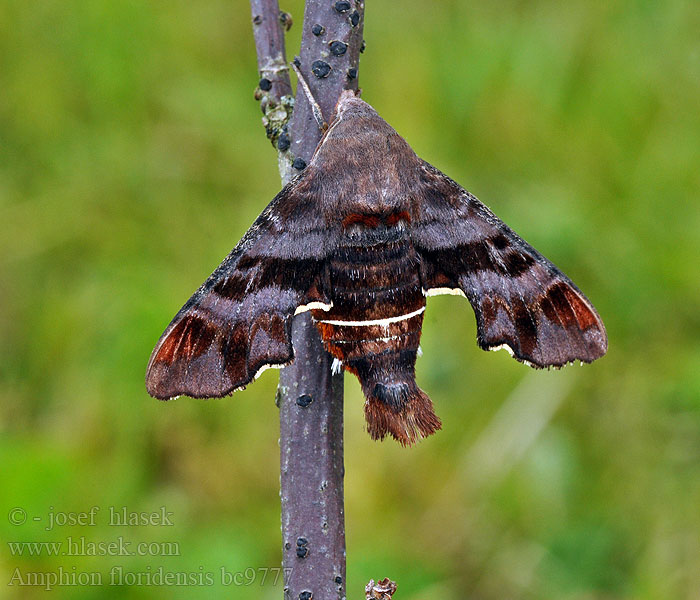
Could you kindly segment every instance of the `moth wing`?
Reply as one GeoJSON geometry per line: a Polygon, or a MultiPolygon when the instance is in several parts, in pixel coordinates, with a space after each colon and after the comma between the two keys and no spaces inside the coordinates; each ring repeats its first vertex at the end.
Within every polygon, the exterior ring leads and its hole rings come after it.
{"type": "Polygon", "coordinates": [[[310,308],[330,309],[325,265],[326,247],[333,234],[327,230],[316,200],[298,189],[293,182],[281,191],[257,219],[240,242],[176,315],[153,350],[146,372],[146,388],[151,395],[165,400],[182,394],[194,397],[222,397],[247,385],[265,368],[282,366],[292,361],[291,324],[294,315],[310,308]]]}
{"type": "Polygon", "coordinates": [[[414,212],[417,216],[411,226],[411,237],[421,259],[421,275],[425,295],[449,293],[464,294],[476,313],[478,345],[486,351],[505,347],[517,359],[539,368],[564,365],[575,360],[590,362],[604,355],[607,349],[607,338],[604,326],[594,307],[579,289],[553,264],[523,240],[476,198],[431,165],[424,162],[420,176],[421,187],[414,212]]]}

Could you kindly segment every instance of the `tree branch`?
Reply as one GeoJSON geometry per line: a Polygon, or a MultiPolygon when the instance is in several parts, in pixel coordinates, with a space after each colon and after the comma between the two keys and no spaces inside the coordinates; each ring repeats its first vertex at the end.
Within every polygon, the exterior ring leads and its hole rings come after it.
{"type": "Polygon", "coordinates": [[[290,143],[287,126],[294,104],[284,43],[284,29],[290,29],[292,21],[289,15],[280,11],[277,0],[251,0],[252,23],[260,78],[255,94],[256,99],[260,100],[266,134],[272,143],[279,151],[278,167],[284,183],[288,182],[290,169],[285,155],[290,143]]]}
{"type": "MultiPolygon", "coordinates": [[[[282,97],[291,95],[292,91],[289,74],[289,69],[286,59],[284,40],[284,30],[277,0],[251,0],[251,7],[254,35],[260,78],[268,81],[270,86],[266,91],[267,83],[262,82],[261,90],[272,100],[279,103],[282,97]]],[[[285,18],[285,23],[290,23],[285,18]]]]}
{"type": "MultiPolygon", "coordinates": [[[[296,600],[345,598],[345,557],[343,435],[343,376],[331,374],[331,358],[323,349],[319,335],[308,312],[295,317],[293,327],[294,363],[281,371],[278,392],[280,415],[281,495],[283,544],[283,566],[285,570],[285,599],[296,600]]],[[[306,0],[301,48],[298,65],[326,121],[330,122],[336,103],[343,89],[357,89],[359,56],[363,44],[364,3],[357,0],[306,0]]],[[[267,121],[267,133],[280,152],[280,170],[284,184],[302,170],[309,161],[322,135],[305,94],[299,83],[291,121],[269,118],[270,106],[280,114],[279,106],[284,106],[286,71],[279,70],[280,60],[284,61],[283,35],[277,0],[251,0],[254,33],[261,79],[267,78],[272,85],[260,94],[267,121]]]]}

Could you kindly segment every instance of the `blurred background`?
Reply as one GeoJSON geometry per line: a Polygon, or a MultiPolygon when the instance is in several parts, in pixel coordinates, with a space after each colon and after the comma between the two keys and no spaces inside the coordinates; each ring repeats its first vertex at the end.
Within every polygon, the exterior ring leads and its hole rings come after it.
{"type": "MultiPolygon", "coordinates": [[[[361,392],[355,378],[346,376],[346,508],[349,598],[362,598],[366,581],[387,576],[398,582],[397,599],[694,599],[700,597],[700,87],[700,11],[697,3],[672,0],[441,2],[371,0],[367,5],[360,82],[364,97],[422,156],[468,188],[572,278],[594,302],[609,329],[610,353],[594,365],[537,373],[501,354],[477,349],[473,313],[464,299],[448,296],[429,299],[417,379],[434,401],[445,429],[412,449],[372,441],[364,430],[361,392]]],[[[225,256],[280,187],[274,150],[266,139],[253,93],[257,78],[248,2],[9,0],[0,3],[0,223],[0,598],[281,598],[281,581],[261,581],[261,569],[280,567],[278,415],[274,400],[278,372],[269,371],[246,390],[224,400],[159,402],[146,395],[142,378],[151,349],[172,316],[225,256]],[[152,556],[51,556],[21,542],[65,542],[70,535],[76,543],[145,542],[152,556]],[[173,525],[109,527],[109,509],[169,513],[173,525]],[[103,586],[20,586],[33,573],[59,573],[78,581],[78,573],[99,573],[103,586]],[[183,587],[139,584],[126,575],[160,570],[190,573],[196,584],[183,587]],[[60,525],[60,521],[99,506],[94,525],[60,525]],[[237,585],[221,586],[221,568],[246,575],[237,585]],[[164,542],[177,542],[178,556],[169,556],[164,542]]],[[[288,56],[298,49],[304,2],[282,1],[296,22],[288,37],[288,56]]]]}

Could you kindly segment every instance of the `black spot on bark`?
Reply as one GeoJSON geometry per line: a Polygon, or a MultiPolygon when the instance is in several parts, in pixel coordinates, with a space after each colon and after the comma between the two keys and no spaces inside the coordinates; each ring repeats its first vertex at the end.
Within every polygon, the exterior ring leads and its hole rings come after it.
{"type": "Polygon", "coordinates": [[[303,408],[308,407],[313,401],[313,397],[308,394],[304,394],[300,396],[299,396],[296,401],[297,405],[303,408]]]}
{"type": "Polygon", "coordinates": [[[325,78],[330,74],[331,70],[331,66],[326,62],[321,60],[317,60],[312,63],[312,71],[316,77],[321,78],[325,78]]]}
{"type": "Polygon", "coordinates": [[[341,41],[335,40],[330,43],[330,50],[333,55],[337,56],[341,56],[345,54],[347,49],[347,44],[341,41]]]}
{"type": "Polygon", "coordinates": [[[278,139],[278,150],[283,152],[289,149],[291,142],[288,134],[283,132],[280,135],[278,139]]]}
{"type": "Polygon", "coordinates": [[[307,549],[308,542],[307,538],[302,537],[297,538],[296,556],[300,558],[305,558],[308,554],[308,547],[307,549]]]}
{"type": "Polygon", "coordinates": [[[289,31],[293,24],[293,20],[290,14],[280,10],[279,15],[280,23],[281,23],[285,31],[289,31]]]}

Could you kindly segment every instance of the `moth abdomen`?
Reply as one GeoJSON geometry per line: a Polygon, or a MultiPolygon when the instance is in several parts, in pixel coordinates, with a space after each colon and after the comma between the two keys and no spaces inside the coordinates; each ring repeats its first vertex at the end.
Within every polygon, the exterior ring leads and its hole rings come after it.
{"type": "Polygon", "coordinates": [[[420,339],[420,324],[412,324],[411,330],[402,331],[405,327],[384,328],[379,326],[365,327],[344,326],[321,321],[316,324],[321,333],[325,348],[334,356],[346,364],[353,360],[367,358],[387,352],[397,352],[405,350],[417,350],[420,339]]]}
{"type": "Polygon", "coordinates": [[[323,339],[327,344],[334,342],[367,341],[394,338],[410,331],[420,332],[421,320],[414,319],[425,309],[425,300],[421,290],[417,258],[409,241],[402,240],[383,244],[369,250],[365,247],[348,245],[338,248],[329,262],[329,275],[331,287],[332,307],[329,311],[316,311],[312,313],[318,324],[323,339]]]}
{"type": "Polygon", "coordinates": [[[414,443],[417,439],[428,435],[440,427],[440,422],[433,410],[431,400],[416,386],[414,369],[420,339],[423,315],[426,305],[418,270],[418,260],[411,242],[402,237],[397,240],[385,241],[370,248],[364,245],[347,245],[338,249],[330,260],[329,269],[333,303],[329,311],[316,310],[312,312],[326,349],[359,379],[366,399],[365,412],[369,434],[376,440],[390,435],[405,445],[414,443]]]}

